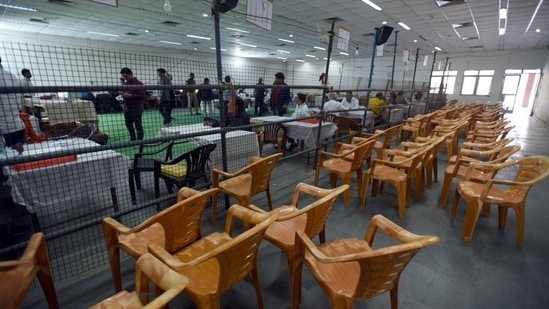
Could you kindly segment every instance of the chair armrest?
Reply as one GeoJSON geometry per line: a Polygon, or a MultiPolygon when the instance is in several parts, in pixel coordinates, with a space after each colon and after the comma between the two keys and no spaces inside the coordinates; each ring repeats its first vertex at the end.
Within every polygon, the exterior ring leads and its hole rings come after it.
{"type": "Polygon", "coordinates": [[[32,263],[40,249],[45,250],[45,238],[43,233],[39,232],[32,235],[23,254],[20,259],[11,261],[4,261],[0,262],[0,270],[9,270],[17,267],[23,264],[32,263]],[[40,248],[44,245],[44,249],[40,248]]]}
{"type": "Polygon", "coordinates": [[[412,233],[398,225],[382,215],[378,214],[373,217],[370,221],[367,232],[364,239],[371,246],[372,246],[377,230],[380,229],[388,235],[397,240],[404,243],[419,242],[423,246],[436,243],[440,241],[439,237],[431,235],[419,235],[412,233]]]}
{"type": "Polygon", "coordinates": [[[234,226],[235,218],[239,219],[246,223],[250,223],[254,225],[258,224],[267,219],[267,218],[273,214],[269,212],[267,213],[263,213],[255,211],[239,205],[234,204],[230,207],[228,211],[225,226],[225,233],[232,237],[232,233],[234,226]]]}

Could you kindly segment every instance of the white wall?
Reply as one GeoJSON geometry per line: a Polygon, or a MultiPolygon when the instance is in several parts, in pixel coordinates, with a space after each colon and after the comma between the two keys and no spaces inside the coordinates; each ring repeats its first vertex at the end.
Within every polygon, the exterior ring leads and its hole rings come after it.
{"type": "Polygon", "coordinates": [[[546,51],[545,56],[545,60],[544,65],[542,71],[542,79],[540,85],[538,94],[535,103],[533,110],[534,117],[535,117],[543,122],[549,127],[549,51],[546,51]]]}

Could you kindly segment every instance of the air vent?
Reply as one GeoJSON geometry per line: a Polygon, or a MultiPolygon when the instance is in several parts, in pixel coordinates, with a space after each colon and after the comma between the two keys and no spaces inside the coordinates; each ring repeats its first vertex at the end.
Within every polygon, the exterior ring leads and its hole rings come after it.
{"type": "Polygon", "coordinates": [[[471,46],[468,48],[473,49],[482,49],[485,47],[481,46],[471,46]]]}
{"type": "Polygon", "coordinates": [[[171,26],[176,26],[180,25],[180,23],[172,21],[165,21],[160,24],[171,26]]]}
{"type": "Polygon", "coordinates": [[[474,40],[479,38],[477,37],[462,37],[462,40],[466,41],[467,40],[474,40]]]}
{"type": "Polygon", "coordinates": [[[435,3],[440,7],[445,7],[453,5],[457,5],[466,3],[466,0],[435,0],[435,3]]]}
{"type": "Polygon", "coordinates": [[[56,4],[61,5],[72,7],[74,7],[76,4],[77,3],[72,1],[66,0],[48,0],[48,3],[56,4]]]}
{"type": "Polygon", "coordinates": [[[204,42],[191,41],[193,42],[191,42],[188,44],[198,45],[204,42]]]}
{"type": "Polygon", "coordinates": [[[28,20],[31,22],[45,24],[49,24],[49,21],[47,19],[43,18],[32,18],[28,20]]]}
{"type": "Polygon", "coordinates": [[[140,35],[137,33],[129,32],[124,35],[129,36],[131,36],[136,37],[140,35]]]}

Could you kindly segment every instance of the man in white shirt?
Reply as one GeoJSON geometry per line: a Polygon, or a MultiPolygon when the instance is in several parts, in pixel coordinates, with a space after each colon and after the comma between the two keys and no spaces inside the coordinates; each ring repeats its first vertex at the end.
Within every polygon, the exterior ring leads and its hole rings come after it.
{"type": "MultiPolygon", "coordinates": [[[[19,116],[20,103],[21,101],[20,95],[13,93],[9,93],[5,94],[0,94],[0,132],[3,136],[6,147],[10,147],[22,154],[24,149],[23,146],[25,139],[24,125],[19,116]]],[[[0,59],[0,87],[20,87],[21,83],[17,76],[4,69],[1,63],[1,57],[0,59]]]]}
{"type": "Polygon", "coordinates": [[[345,96],[341,102],[347,109],[355,109],[359,108],[359,103],[358,99],[354,98],[353,95],[351,91],[347,91],[345,96]]]}
{"type": "Polygon", "coordinates": [[[306,99],[306,95],[302,93],[297,93],[297,94],[294,99],[294,101],[296,104],[296,108],[292,115],[291,116],[292,119],[299,118],[303,118],[311,116],[311,114],[308,108],[307,104],[305,104],[306,99]]]}
{"type": "Polygon", "coordinates": [[[323,107],[323,111],[326,112],[339,111],[348,109],[340,102],[336,100],[337,96],[338,95],[334,92],[330,92],[329,95],[329,101],[325,102],[323,107]]]}

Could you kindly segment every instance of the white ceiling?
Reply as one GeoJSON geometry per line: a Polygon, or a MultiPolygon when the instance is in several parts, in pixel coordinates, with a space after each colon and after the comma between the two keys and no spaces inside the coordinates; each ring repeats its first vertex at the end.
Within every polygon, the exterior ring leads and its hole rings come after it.
{"type": "MultiPolygon", "coordinates": [[[[271,31],[264,30],[246,21],[247,0],[240,0],[236,9],[221,15],[221,47],[228,50],[224,53],[235,55],[239,46],[241,55],[260,58],[286,57],[290,62],[296,59],[313,60],[304,54],[326,57],[326,52],[313,48],[313,46],[326,46],[318,42],[317,23],[329,30],[330,24],[327,19],[340,18],[335,27],[342,26],[350,29],[349,56],[341,55],[334,42],[334,57],[371,57],[374,29],[381,26],[384,21],[398,32],[398,55],[406,48],[414,54],[418,47],[421,54],[431,53],[435,46],[440,47],[443,53],[470,52],[501,50],[528,50],[549,47],[549,1],[536,0],[458,0],[456,5],[453,0],[446,6],[439,7],[435,0],[372,0],[383,9],[378,12],[359,0],[273,0],[273,18],[271,31]],[[508,1],[508,19],[506,33],[502,37],[498,34],[500,1],[505,5],[508,1]],[[412,28],[409,32],[397,25],[400,20],[412,28]],[[532,17],[540,2],[539,8],[530,28],[526,31],[532,17]],[[250,33],[240,33],[225,27],[241,29],[250,33]],[[279,38],[292,40],[296,43],[283,43],[279,38]],[[454,28],[453,24],[465,23],[464,27],[454,28]],[[240,45],[241,43],[255,45],[255,48],[240,45]],[[360,55],[356,56],[355,51],[359,46],[360,55]]],[[[163,10],[164,0],[118,0],[118,7],[113,7],[87,0],[0,0],[0,3],[35,8],[38,12],[32,12],[0,7],[0,29],[11,30],[142,45],[161,46],[209,52],[214,45],[214,23],[211,17],[211,0],[169,0],[173,11],[167,12],[163,10]],[[189,38],[187,34],[211,37],[211,41],[189,38]],[[118,35],[113,37],[89,33],[90,32],[118,35]],[[182,45],[165,44],[159,41],[178,42],[182,45]],[[177,25],[164,25],[166,21],[178,23],[177,25]]],[[[395,35],[394,31],[384,48],[386,53],[393,54],[395,35]]]]}

